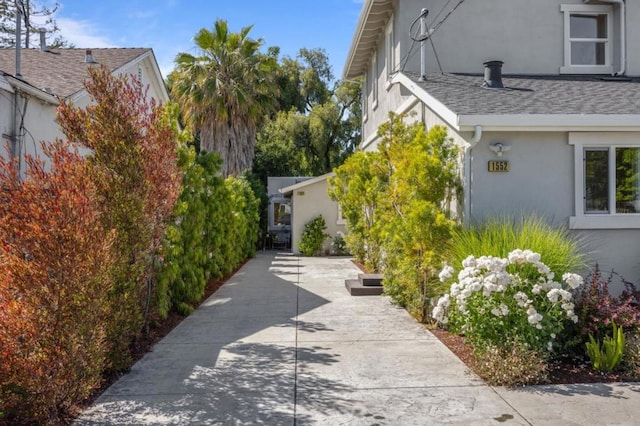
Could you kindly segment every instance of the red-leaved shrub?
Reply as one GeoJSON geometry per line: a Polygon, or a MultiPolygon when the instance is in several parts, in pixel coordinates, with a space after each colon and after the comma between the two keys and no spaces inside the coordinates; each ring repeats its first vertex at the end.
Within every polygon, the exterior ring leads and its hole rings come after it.
{"type": "Polygon", "coordinates": [[[100,204],[94,183],[89,179],[87,162],[65,142],[59,140],[50,145],[42,144],[43,153],[51,160],[48,167],[43,160],[27,156],[25,177],[21,179],[15,163],[0,158],[0,411],[11,420],[44,424],[57,423],[67,410],[99,385],[107,348],[105,337],[104,317],[108,314],[104,296],[112,289],[109,270],[112,265],[112,251],[113,233],[106,231],[102,223],[100,204]]]}

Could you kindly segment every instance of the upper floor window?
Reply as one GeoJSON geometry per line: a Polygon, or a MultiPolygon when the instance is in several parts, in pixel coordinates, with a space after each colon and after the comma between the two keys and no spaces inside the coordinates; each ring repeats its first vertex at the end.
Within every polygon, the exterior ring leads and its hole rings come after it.
{"type": "Polygon", "coordinates": [[[394,41],[393,20],[393,15],[389,21],[389,22],[385,31],[385,49],[386,71],[388,80],[396,70],[395,45],[394,41]]]}
{"type": "Polygon", "coordinates": [[[640,228],[640,135],[584,133],[570,133],[569,139],[571,144],[575,146],[576,164],[576,213],[570,225],[574,228],[640,228]]]}
{"type": "Polygon", "coordinates": [[[377,53],[374,53],[372,61],[371,76],[371,82],[372,104],[372,108],[375,109],[378,104],[378,68],[377,53]]]}
{"type": "Polygon", "coordinates": [[[365,72],[364,79],[363,87],[361,93],[361,97],[362,101],[361,103],[363,123],[368,120],[368,94],[370,77],[369,72],[365,72]]]}
{"type": "Polygon", "coordinates": [[[564,14],[564,66],[560,68],[562,73],[583,74],[599,73],[603,74],[612,72],[612,33],[613,21],[612,7],[607,5],[573,4],[561,6],[561,10],[564,14]]]}

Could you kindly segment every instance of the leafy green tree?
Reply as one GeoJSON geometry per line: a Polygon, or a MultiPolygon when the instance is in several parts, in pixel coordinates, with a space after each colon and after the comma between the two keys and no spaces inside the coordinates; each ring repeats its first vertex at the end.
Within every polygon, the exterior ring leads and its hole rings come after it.
{"type": "Polygon", "coordinates": [[[361,86],[359,82],[347,81],[334,82],[327,55],[322,49],[301,49],[296,59],[286,57],[282,59],[278,71],[278,83],[280,87],[279,112],[259,131],[254,170],[266,183],[266,176],[287,175],[319,175],[330,171],[335,167],[343,163],[346,158],[354,152],[360,141],[360,100],[361,86]]]}
{"type": "Polygon", "coordinates": [[[426,320],[429,316],[430,299],[443,293],[438,277],[447,248],[457,224],[452,216],[450,207],[458,197],[461,186],[457,167],[458,149],[448,137],[445,127],[435,126],[426,133],[422,124],[407,125],[401,116],[391,114],[390,121],[380,127],[379,132],[383,137],[380,147],[381,154],[391,166],[389,180],[382,207],[382,218],[386,270],[385,274],[386,292],[421,319],[426,320]]]}
{"type": "Polygon", "coordinates": [[[193,37],[200,54],[179,53],[175,59],[176,67],[173,77],[173,94],[181,105],[186,122],[195,134],[199,135],[202,150],[220,153],[223,160],[223,176],[238,176],[252,165],[257,130],[265,116],[275,109],[278,87],[275,80],[276,59],[271,55],[259,53],[263,40],[249,38],[250,26],[237,33],[230,32],[226,21],[219,19],[215,23],[212,31],[203,28],[193,37]]]}
{"type": "Polygon", "coordinates": [[[460,183],[457,167],[457,149],[448,137],[444,128],[436,126],[426,133],[421,124],[407,125],[402,117],[391,114],[389,121],[378,130],[382,139],[379,153],[356,153],[336,170],[336,177],[330,180],[330,196],[339,201],[348,226],[347,244],[352,254],[369,267],[385,273],[385,292],[393,297],[395,301],[423,320],[427,318],[431,298],[442,294],[436,279],[449,243],[457,225],[450,208],[459,198],[460,183]]]}
{"type": "Polygon", "coordinates": [[[380,153],[376,152],[364,152],[360,151],[351,156],[344,164],[335,169],[336,177],[330,178],[329,194],[332,199],[339,201],[349,232],[345,238],[349,251],[355,256],[356,260],[374,271],[382,271],[382,250],[383,242],[381,238],[379,216],[382,212],[379,207],[388,184],[389,166],[380,153]]]}
{"type": "Polygon", "coordinates": [[[53,16],[60,6],[57,2],[51,7],[45,5],[40,2],[29,0],[0,0],[0,47],[15,47],[16,43],[16,23],[18,7],[21,9],[22,23],[22,46],[26,48],[39,44],[39,32],[43,30],[50,35],[56,35],[54,41],[48,45],[53,48],[64,47],[69,47],[68,42],[59,35],[59,28],[53,16]],[[34,17],[39,21],[36,26],[34,17]]]}

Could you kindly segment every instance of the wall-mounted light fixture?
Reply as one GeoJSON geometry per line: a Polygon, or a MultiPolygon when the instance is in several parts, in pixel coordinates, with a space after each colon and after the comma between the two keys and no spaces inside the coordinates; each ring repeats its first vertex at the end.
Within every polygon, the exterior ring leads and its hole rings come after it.
{"type": "Polygon", "coordinates": [[[489,145],[489,149],[495,153],[498,157],[502,157],[503,152],[508,152],[511,148],[511,146],[500,142],[496,142],[489,145]]]}

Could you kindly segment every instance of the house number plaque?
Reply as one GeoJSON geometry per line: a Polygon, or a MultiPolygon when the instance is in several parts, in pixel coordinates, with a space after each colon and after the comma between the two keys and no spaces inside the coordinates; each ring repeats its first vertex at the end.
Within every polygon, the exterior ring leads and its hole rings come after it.
{"type": "Polygon", "coordinates": [[[489,161],[488,164],[488,171],[494,173],[492,172],[499,173],[508,173],[510,170],[509,162],[507,161],[489,161]]]}

